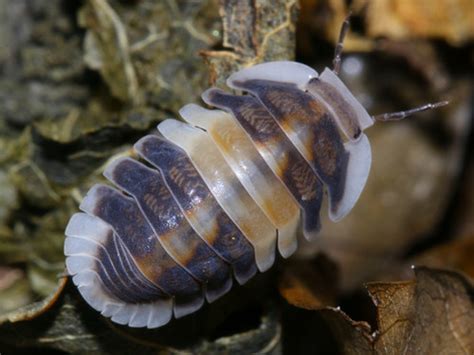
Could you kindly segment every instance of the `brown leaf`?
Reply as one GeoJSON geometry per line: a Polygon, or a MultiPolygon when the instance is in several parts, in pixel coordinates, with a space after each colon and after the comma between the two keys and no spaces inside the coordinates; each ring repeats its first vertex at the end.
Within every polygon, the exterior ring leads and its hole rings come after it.
{"type": "Polygon", "coordinates": [[[337,290],[336,291],[337,279],[336,271],[334,265],[330,264],[329,260],[321,255],[310,262],[302,260],[292,260],[285,264],[284,269],[279,281],[278,288],[281,295],[287,302],[294,306],[309,310],[316,310],[335,305],[337,290]]]}
{"type": "Polygon", "coordinates": [[[415,258],[413,264],[424,265],[431,267],[455,269],[455,270],[463,272],[473,279],[474,277],[474,233],[472,236],[455,240],[443,245],[435,247],[420,255],[415,258]]]}
{"type": "Polygon", "coordinates": [[[339,350],[343,354],[369,354],[374,353],[373,348],[373,338],[371,334],[371,329],[369,324],[365,322],[358,322],[353,320],[338,308],[329,308],[319,311],[328,324],[332,332],[335,336],[339,350]]]}
{"type": "Polygon", "coordinates": [[[3,266],[0,265],[0,317],[4,314],[10,311],[18,308],[32,302],[33,298],[32,292],[25,274],[23,270],[17,267],[3,266]]]}
{"type": "Polygon", "coordinates": [[[474,350],[474,313],[473,300],[474,288],[472,282],[456,272],[419,267],[415,269],[416,279],[408,282],[373,283],[367,286],[370,294],[376,306],[378,330],[374,333],[366,322],[355,322],[338,309],[328,308],[320,311],[337,339],[340,350],[344,354],[401,354],[472,354],[474,350]]]}
{"type": "Polygon", "coordinates": [[[472,0],[438,0],[434,2],[430,0],[407,1],[401,0],[381,0],[377,1],[355,0],[353,6],[358,9],[366,7],[367,11],[366,22],[369,35],[373,37],[378,37],[382,36],[394,39],[420,38],[427,37],[444,39],[454,45],[458,45],[463,43],[474,37],[474,21],[472,20],[472,14],[474,9],[472,0]],[[470,13],[471,15],[462,16],[470,13]]]}
{"type": "Polygon", "coordinates": [[[55,290],[47,297],[41,301],[30,304],[26,306],[0,316],[0,325],[8,323],[12,323],[29,320],[36,318],[44,313],[54,305],[58,298],[61,294],[65,286],[67,281],[67,277],[62,277],[59,281],[55,290]]]}
{"type": "Polygon", "coordinates": [[[473,287],[472,283],[461,275],[455,272],[420,267],[415,270],[417,282],[396,284],[374,284],[368,285],[369,291],[377,307],[378,313],[379,332],[375,344],[375,348],[379,353],[390,354],[402,353],[441,354],[453,353],[460,354],[472,354],[474,350],[474,328],[473,287]]]}
{"type": "Polygon", "coordinates": [[[415,313],[415,305],[413,301],[415,295],[416,281],[407,281],[405,282],[375,283],[368,285],[368,289],[374,302],[377,307],[377,321],[379,329],[379,338],[375,347],[382,353],[396,353],[397,349],[402,349],[407,340],[410,336],[410,319],[415,313]]]}

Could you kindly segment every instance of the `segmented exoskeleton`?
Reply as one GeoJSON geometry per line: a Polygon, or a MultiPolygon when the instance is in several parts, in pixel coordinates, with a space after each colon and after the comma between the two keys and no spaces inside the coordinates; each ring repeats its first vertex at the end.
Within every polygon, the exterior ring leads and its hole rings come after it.
{"type": "Polygon", "coordinates": [[[183,107],[179,112],[186,123],[169,118],[158,125],[159,134],[145,136],[133,146],[143,161],[121,157],[109,165],[104,174],[116,187],[99,184],[92,187],[80,205],[82,212],[73,215],[66,229],[65,251],[67,269],[85,300],[94,308],[117,323],[138,327],[159,327],[169,322],[173,315],[178,318],[198,310],[206,300],[212,302],[229,291],[235,278],[242,285],[258,272],[266,271],[274,263],[276,248],[284,258],[289,257],[297,248],[297,233],[301,232],[308,240],[314,239],[321,227],[319,218],[323,192],[327,190],[330,220],[338,221],[352,209],[365,185],[371,164],[371,151],[369,141],[363,131],[377,120],[400,119],[412,113],[440,106],[446,103],[429,104],[412,110],[371,117],[338,78],[343,38],[348,26],[347,19],[341,31],[332,70],[327,68],[320,74],[303,64],[285,61],[260,64],[235,73],[226,81],[229,87],[248,94],[236,95],[214,88],[208,90],[201,96],[207,104],[216,108],[211,110],[192,104],[183,107]]]}

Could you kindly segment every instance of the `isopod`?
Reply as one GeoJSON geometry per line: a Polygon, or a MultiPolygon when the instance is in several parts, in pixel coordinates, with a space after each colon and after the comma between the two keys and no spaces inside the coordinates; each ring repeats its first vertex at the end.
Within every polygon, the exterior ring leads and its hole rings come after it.
{"type": "Polygon", "coordinates": [[[165,325],[174,317],[179,318],[198,310],[206,300],[212,302],[230,290],[234,279],[242,285],[259,272],[264,272],[273,265],[277,248],[282,257],[288,258],[297,248],[297,232],[309,240],[315,239],[321,227],[319,217],[324,191],[328,195],[330,220],[338,221],[348,214],[358,199],[365,185],[371,164],[371,148],[364,130],[377,121],[400,119],[417,112],[443,106],[446,102],[425,105],[406,111],[370,116],[338,77],[343,40],[349,24],[348,18],[343,24],[333,63],[333,69],[325,68],[320,75],[310,67],[296,62],[282,61],[259,64],[234,73],[226,80],[229,87],[247,94],[237,95],[215,88],[208,89],[202,96],[204,102],[216,109],[207,109],[194,104],[185,105],[179,112],[185,123],[169,118],[158,125],[159,134],[144,136],[133,147],[141,159],[117,158],[106,168],[104,175],[116,188],[99,183],[91,188],[80,205],[82,212],[74,214],[68,223],[64,248],[67,269],[79,291],[88,304],[116,323],[137,327],[155,328],[165,325]]]}

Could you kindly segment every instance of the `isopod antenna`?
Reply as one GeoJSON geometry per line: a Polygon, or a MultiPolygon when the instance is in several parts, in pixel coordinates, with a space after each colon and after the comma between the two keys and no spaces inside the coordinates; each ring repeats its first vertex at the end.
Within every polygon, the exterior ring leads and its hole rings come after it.
{"type": "MultiPolygon", "coordinates": [[[[425,104],[414,108],[402,111],[392,112],[375,115],[371,116],[374,121],[379,121],[383,122],[390,121],[396,121],[401,120],[405,118],[414,114],[446,106],[450,101],[439,101],[441,102],[431,103],[425,104]]],[[[350,10],[344,21],[341,28],[335,50],[333,62],[333,70],[334,74],[339,75],[342,61],[341,58],[343,50],[343,44],[346,36],[350,27],[350,21],[352,14],[350,10]]]]}
{"type": "Polygon", "coordinates": [[[450,101],[440,101],[440,102],[424,104],[424,105],[407,110],[403,111],[394,112],[386,113],[381,114],[372,116],[373,120],[376,121],[386,122],[387,121],[394,121],[401,120],[413,114],[442,107],[447,105],[450,101]]]}
{"type": "Polygon", "coordinates": [[[335,49],[334,57],[333,62],[333,72],[337,75],[339,75],[340,70],[341,66],[341,57],[343,50],[343,43],[346,36],[348,32],[350,25],[350,20],[352,13],[350,10],[344,21],[341,27],[338,40],[335,49]]]}

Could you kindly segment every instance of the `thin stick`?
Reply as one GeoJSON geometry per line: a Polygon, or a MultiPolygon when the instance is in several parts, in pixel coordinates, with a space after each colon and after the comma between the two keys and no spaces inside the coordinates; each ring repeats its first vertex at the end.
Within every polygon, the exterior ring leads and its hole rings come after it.
{"type": "Polygon", "coordinates": [[[343,43],[349,29],[350,25],[350,18],[352,14],[352,13],[350,10],[342,25],[340,32],[338,41],[336,45],[335,50],[333,62],[333,72],[337,75],[339,75],[341,64],[341,56],[343,49],[343,43]]]}
{"type": "Polygon", "coordinates": [[[411,109],[403,111],[387,113],[371,116],[374,120],[383,122],[388,121],[392,121],[401,120],[413,114],[429,110],[438,108],[447,105],[450,101],[442,101],[435,103],[430,103],[411,109]]]}

